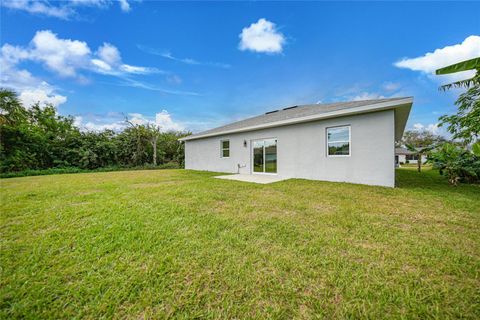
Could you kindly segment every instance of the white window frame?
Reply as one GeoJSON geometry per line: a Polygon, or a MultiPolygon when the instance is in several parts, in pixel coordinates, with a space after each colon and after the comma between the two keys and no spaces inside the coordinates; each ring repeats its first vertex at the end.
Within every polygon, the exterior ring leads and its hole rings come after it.
{"type": "Polygon", "coordinates": [[[326,129],[326,153],[327,157],[350,157],[351,155],[351,125],[342,125],[338,126],[328,127],[326,129]],[[329,143],[340,143],[343,142],[348,142],[349,146],[349,154],[347,155],[330,155],[329,152],[329,143]],[[328,141],[328,133],[329,129],[338,129],[341,128],[348,128],[348,141],[343,140],[333,141],[328,141]]]}
{"type": "Polygon", "coordinates": [[[220,140],[220,157],[223,158],[229,158],[230,156],[230,140],[228,139],[224,139],[220,140]],[[223,156],[223,152],[224,150],[228,150],[229,152],[229,156],[223,156]],[[228,141],[228,148],[224,148],[223,146],[223,142],[225,142],[228,141]]]}

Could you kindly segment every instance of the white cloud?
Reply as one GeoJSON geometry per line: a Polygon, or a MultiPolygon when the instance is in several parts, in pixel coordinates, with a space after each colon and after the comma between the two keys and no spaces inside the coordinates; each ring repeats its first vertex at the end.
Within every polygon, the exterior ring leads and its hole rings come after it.
{"type": "Polygon", "coordinates": [[[365,92],[363,92],[351,98],[352,101],[373,100],[376,99],[383,99],[386,97],[377,93],[365,92]]]}
{"type": "Polygon", "coordinates": [[[156,49],[141,45],[137,45],[138,49],[149,54],[160,56],[167,59],[174,61],[180,62],[185,64],[194,65],[198,65],[214,67],[225,68],[230,68],[231,66],[232,65],[224,63],[218,62],[208,62],[198,61],[194,59],[190,58],[180,58],[173,56],[170,52],[162,51],[156,49]]]}
{"type": "Polygon", "coordinates": [[[68,39],[61,39],[49,29],[37,32],[28,46],[24,47],[11,45],[7,43],[0,48],[0,86],[13,89],[19,92],[20,98],[28,108],[32,103],[39,102],[43,105],[48,103],[57,106],[66,102],[67,97],[56,93],[56,89],[41,79],[33,75],[27,70],[20,68],[20,64],[25,61],[31,61],[40,63],[48,70],[62,77],[71,77],[82,83],[88,83],[88,79],[79,72],[88,71],[125,78],[130,74],[144,74],[161,72],[154,68],[135,66],[122,63],[120,54],[117,48],[109,43],[105,43],[93,54],[86,42],[68,39]]]}
{"type": "Polygon", "coordinates": [[[185,127],[181,124],[179,122],[175,122],[167,110],[162,110],[161,112],[156,114],[155,121],[156,124],[160,127],[162,131],[166,131],[175,130],[180,131],[185,129],[185,127]]]}
{"type": "Polygon", "coordinates": [[[438,125],[439,124],[432,124],[424,125],[420,123],[415,123],[413,126],[413,130],[418,131],[426,131],[436,135],[440,134],[440,129],[438,125]]]}
{"type": "Polygon", "coordinates": [[[108,72],[112,71],[112,67],[107,63],[102,60],[98,59],[92,59],[91,62],[95,67],[100,68],[96,71],[103,72],[101,71],[109,73],[108,72]]]}
{"type": "Polygon", "coordinates": [[[29,57],[29,55],[28,51],[20,47],[9,45],[11,44],[6,44],[2,46],[1,50],[1,54],[0,58],[2,59],[2,65],[6,64],[10,65],[14,65],[20,61],[29,57]]]}
{"type": "MultiPolygon", "coordinates": [[[[129,125],[125,122],[124,116],[118,113],[112,113],[114,114],[98,115],[87,114],[83,115],[79,115],[74,118],[74,124],[82,130],[93,131],[100,131],[108,129],[110,130],[120,131],[129,125]]],[[[128,121],[135,125],[146,125],[148,124],[158,126],[162,132],[173,130],[184,130],[185,126],[182,122],[176,121],[173,119],[171,114],[167,110],[162,110],[162,112],[156,113],[155,118],[150,117],[140,113],[128,113],[128,121]]]]}
{"type": "Polygon", "coordinates": [[[177,90],[171,90],[152,85],[131,79],[127,78],[125,78],[123,83],[121,85],[127,86],[135,88],[140,88],[153,91],[157,91],[166,94],[178,95],[195,96],[199,96],[200,94],[196,92],[177,90]]]}
{"type": "Polygon", "coordinates": [[[114,46],[108,43],[103,43],[103,45],[98,48],[97,53],[98,57],[106,63],[113,66],[117,65],[121,63],[121,56],[119,50],[114,46]]]}
{"type": "Polygon", "coordinates": [[[107,6],[109,1],[107,0],[69,0],[70,3],[76,6],[80,6],[99,7],[105,7],[107,6]]]}
{"type": "Polygon", "coordinates": [[[177,75],[172,75],[167,77],[167,81],[168,83],[178,85],[182,83],[182,78],[177,75]]]}
{"type": "Polygon", "coordinates": [[[68,19],[77,15],[78,15],[77,9],[81,7],[95,7],[103,9],[109,8],[113,3],[118,2],[122,11],[128,13],[131,9],[129,2],[126,0],[79,0],[59,1],[37,0],[0,0],[0,6],[13,10],[23,11],[32,14],[58,18],[63,19],[68,19]]]}
{"type": "Polygon", "coordinates": [[[428,126],[427,124],[426,130],[434,134],[438,134],[439,132],[439,128],[438,124],[429,124],[428,126]]]}
{"type": "Polygon", "coordinates": [[[161,131],[180,130],[184,130],[184,126],[180,123],[173,120],[171,114],[167,110],[163,110],[156,114],[154,120],[149,118],[143,114],[137,113],[129,113],[130,120],[128,120],[134,124],[141,125],[151,124],[159,127],[161,131]]]}
{"type": "Polygon", "coordinates": [[[76,69],[84,67],[88,63],[91,52],[86,42],[68,39],[61,39],[55,34],[49,30],[44,30],[36,33],[31,43],[32,47],[30,50],[30,59],[42,62],[46,67],[62,76],[76,76],[76,69]]]}
{"type": "Polygon", "coordinates": [[[283,49],[283,45],[285,44],[285,36],[277,30],[275,24],[261,17],[256,23],[252,23],[249,27],[244,28],[239,36],[240,38],[239,49],[243,51],[248,50],[256,52],[271,53],[281,53],[283,49]]]}
{"type": "Polygon", "coordinates": [[[421,131],[424,129],[424,125],[420,123],[415,123],[413,126],[414,130],[421,131]]]}
{"type": "Polygon", "coordinates": [[[122,60],[121,55],[118,49],[110,43],[105,43],[101,46],[100,46],[96,53],[99,59],[92,59],[91,62],[93,64],[101,70],[97,70],[102,73],[113,74],[117,74],[122,72],[132,74],[142,74],[157,73],[162,72],[155,68],[143,67],[139,66],[135,66],[127,64],[122,64],[122,60]]]}
{"type": "Polygon", "coordinates": [[[108,75],[119,76],[127,74],[142,74],[157,73],[161,71],[155,68],[136,66],[127,64],[123,64],[119,50],[111,44],[105,43],[99,47],[94,55],[86,42],[77,40],[59,38],[58,35],[49,30],[37,31],[29,46],[25,47],[17,47],[7,44],[3,45],[1,51],[2,56],[1,59],[7,63],[10,68],[23,61],[28,60],[38,62],[42,64],[49,70],[63,77],[72,77],[80,80],[82,76],[78,74],[80,70],[86,70],[108,75]]]}
{"type": "Polygon", "coordinates": [[[118,69],[127,73],[138,74],[145,74],[161,72],[158,69],[154,68],[144,67],[128,65],[129,64],[122,64],[118,69]]]}
{"type": "Polygon", "coordinates": [[[31,14],[36,14],[65,19],[72,15],[74,11],[70,7],[64,6],[58,6],[58,7],[50,5],[48,2],[44,1],[20,0],[4,0],[0,2],[2,6],[10,9],[23,11],[27,12],[31,14]]]}
{"type": "MultiPolygon", "coordinates": [[[[415,71],[419,71],[429,75],[433,75],[437,69],[463,61],[478,57],[480,56],[480,36],[472,35],[465,39],[462,43],[437,49],[432,52],[428,52],[422,56],[414,58],[405,58],[393,64],[397,67],[409,69],[415,71]]],[[[455,81],[469,78],[473,76],[475,72],[473,71],[468,71],[450,75],[438,76],[438,80],[442,78],[448,81],[455,81]]]]}
{"type": "Polygon", "coordinates": [[[60,95],[54,93],[52,88],[46,85],[46,87],[34,89],[25,89],[20,93],[19,98],[22,102],[25,107],[28,108],[38,102],[41,107],[45,107],[48,104],[57,107],[61,104],[65,103],[67,101],[67,97],[60,95]]]}
{"type": "Polygon", "coordinates": [[[136,125],[140,125],[153,124],[153,121],[147,119],[143,114],[137,113],[129,113],[128,116],[129,116],[129,120],[132,124],[136,125]]]}
{"type": "Polygon", "coordinates": [[[132,9],[131,8],[127,0],[119,0],[120,7],[122,11],[127,12],[128,12],[132,9]]]}
{"type": "Polygon", "coordinates": [[[400,88],[400,84],[399,83],[389,82],[385,82],[382,86],[383,89],[387,91],[395,91],[399,89],[400,88]]]}
{"type": "Polygon", "coordinates": [[[119,121],[117,122],[110,123],[104,124],[100,124],[92,122],[87,122],[84,124],[80,124],[78,127],[87,131],[101,131],[108,130],[119,131],[125,128],[126,126],[124,122],[123,121],[119,121]]]}
{"type": "Polygon", "coordinates": [[[120,113],[94,114],[89,113],[87,114],[78,115],[74,117],[74,125],[80,129],[86,131],[97,131],[110,130],[119,131],[125,128],[127,125],[125,122],[124,116],[120,113]]]}
{"type": "Polygon", "coordinates": [[[28,57],[28,52],[20,48],[6,44],[1,47],[0,52],[0,63],[1,67],[0,78],[0,85],[5,87],[22,88],[40,85],[42,82],[41,80],[34,77],[29,71],[25,70],[20,70],[16,68],[16,64],[20,61],[28,57]]]}
{"type": "Polygon", "coordinates": [[[21,48],[5,44],[0,49],[0,64],[1,68],[0,77],[0,87],[10,88],[18,91],[20,99],[26,108],[31,107],[34,103],[39,102],[41,106],[45,106],[45,104],[53,104],[55,107],[67,101],[67,97],[55,93],[56,89],[49,84],[34,76],[28,70],[18,69],[16,66],[20,61],[29,57],[29,52],[21,48]]]}
{"type": "Polygon", "coordinates": [[[81,127],[82,125],[83,117],[81,116],[75,116],[74,119],[73,125],[77,127],[81,127]]]}

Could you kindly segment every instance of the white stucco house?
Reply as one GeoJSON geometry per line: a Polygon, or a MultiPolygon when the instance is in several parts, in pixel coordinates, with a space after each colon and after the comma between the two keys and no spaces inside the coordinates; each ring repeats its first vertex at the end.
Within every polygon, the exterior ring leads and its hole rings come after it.
{"type": "Polygon", "coordinates": [[[286,178],[299,178],[395,187],[395,141],[399,141],[403,134],[413,101],[412,97],[399,98],[294,106],[268,112],[259,116],[243,120],[182,138],[185,143],[185,169],[258,175],[276,175],[286,178]]]}
{"type": "MultiPolygon", "coordinates": [[[[403,164],[409,163],[416,164],[418,163],[418,155],[414,152],[411,151],[406,148],[402,147],[399,147],[395,149],[395,162],[398,167],[402,165],[403,164]]],[[[427,156],[423,154],[421,157],[422,164],[424,164],[427,160],[427,156]]]]}

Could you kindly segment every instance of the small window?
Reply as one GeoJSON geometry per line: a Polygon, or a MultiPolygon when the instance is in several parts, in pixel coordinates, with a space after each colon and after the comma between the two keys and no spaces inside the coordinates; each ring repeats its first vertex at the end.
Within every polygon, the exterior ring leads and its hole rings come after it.
{"type": "Polygon", "coordinates": [[[221,157],[224,158],[228,158],[230,155],[230,141],[228,140],[221,140],[220,145],[221,143],[221,157]]]}
{"type": "Polygon", "coordinates": [[[412,161],[413,160],[418,160],[418,159],[417,155],[406,155],[406,160],[412,161]]]}
{"type": "Polygon", "coordinates": [[[327,128],[327,156],[350,156],[350,126],[343,126],[341,127],[337,127],[327,128]]]}

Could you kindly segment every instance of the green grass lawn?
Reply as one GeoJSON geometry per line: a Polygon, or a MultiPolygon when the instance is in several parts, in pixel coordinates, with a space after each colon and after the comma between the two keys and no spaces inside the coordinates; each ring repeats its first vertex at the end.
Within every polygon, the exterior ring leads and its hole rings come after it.
{"type": "Polygon", "coordinates": [[[480,318],[480,186],[466,185],[451,187],[437,172],[429,171],[418,174],[414,168],[397,170],[398,189],[302,180],[290,180],[268,185],[260,185],[210,178],[216,174],[179,170],[131,171],[58,175],[5,179],[1,181],[1,247],[0,318],[62,319],[81,318],[122,318],[137,319],[160,318],[278,318],[282,319],[337,318],[480,318]]]}

